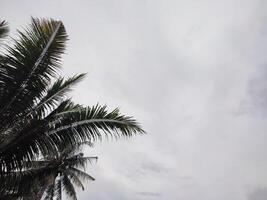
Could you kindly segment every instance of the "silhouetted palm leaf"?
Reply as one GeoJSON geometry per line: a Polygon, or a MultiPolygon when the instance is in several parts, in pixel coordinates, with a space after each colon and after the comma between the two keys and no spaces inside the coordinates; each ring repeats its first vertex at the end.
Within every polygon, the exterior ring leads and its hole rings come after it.
{"type": "Polygon", "coordinates": [[[6,36],[9,31],[8,25],[6,21],[0,21],[0,38],[2,38],[6,36]]]}
{"type": "MultiPolygon", "coordinates": [[[[51,19],[32,19],[31,25],[19,32],[19,38],[13,41],[14,45],[8,45],[5,50],[0,56],[0,199],[4,196],[12,198],[17,195],[26,197],[29,193],[30,184],[42,188],[37,195],[42,195],[45,188],[48,199],[54,198],[61,199],[61,193],[63,188],[72,199],[77,199],[73,184],[83,189],[82,180],[93,180],[95,179],[78,168],[85,168],[86,164],[97,157],[84,157],[82,153],[76,154],[76,150],[84,143],[91,145],[95,140],[100,140],[104,137],[129,137],[137,133],[144,133],[139,124],[131,117],[121,115],[118,108],[109,112],[106,107],[98,105],[90,107],[73,103],[67,95],[73,86],[84,78],[85,74],[76,75],[67,79],[58,76],[57,72],[61,65],[61,57],[64,52],[67,39],[67,33],[62,22],[51,19]]],[[[0,22],[0,39],[8,33],[8,27],[5,21],[0,22]]]]}

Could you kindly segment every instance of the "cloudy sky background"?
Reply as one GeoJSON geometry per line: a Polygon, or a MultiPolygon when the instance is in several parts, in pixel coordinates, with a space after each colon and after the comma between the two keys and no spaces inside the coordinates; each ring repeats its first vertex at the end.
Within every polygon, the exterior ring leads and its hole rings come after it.
{"type": "Polygon", "coordinates": [[[29,1],[1,0],[0,15],[9,22],[13,33],[30,22],[30,17],[51,17],[63,21],[69,34],[68,50],[64,58],[62,74],[68,76],[78,73],[88,72],[87,78],[72,93],[74,100],[85,105],[106,104],[112,109],[119,106],[123,113],[134,116],[141,122],[148,135],[116,141],[106,141],[96,144],[95,148],[86,150],[86,155],[99,156],[98,163],[88,167],[88,172],[95,177],[97,181],[86,184],[86,191],[79,193],[79,200],[93,199],[98,200],[234,200],[267,200],[267,68],[267,2],[263,0],[183,0],[178,1],[136,0],[68,1],[64,0],[52,1],[29,1]]]}

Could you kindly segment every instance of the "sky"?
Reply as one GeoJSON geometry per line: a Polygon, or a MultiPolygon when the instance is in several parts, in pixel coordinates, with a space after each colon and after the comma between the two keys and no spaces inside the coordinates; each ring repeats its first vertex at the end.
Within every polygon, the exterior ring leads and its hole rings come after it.
{"type": "Polygon", "coordinates": [[[126,139],[103,141],[95,144],[94,148],[86,149],[86,155],[99,156],[98,162],[87,167],[87,172],[97,179],[93,182],[87,183],[85,191],[78,191],[78,200],[216,200],[267,200],[267,194],[267,71],[267,0],[178,0],[174,1],[168,0],[83,0],[72,1],[68,0],[26,0],[22,1],[8,0],[1,0],[0,17],[9,21],[12,36],[16,36],[15,31],[29,24],[31,16],[51,18],[63,21],[69,35],[67,51],[63,58],[62,75],[69,76],[87,71],[87,78],[78,85],[71,94],[74,101],[85,105],[106,104],[111,110],[118,106],[122,113],[133,116],[141,123],[147,134],[126,139]]]}

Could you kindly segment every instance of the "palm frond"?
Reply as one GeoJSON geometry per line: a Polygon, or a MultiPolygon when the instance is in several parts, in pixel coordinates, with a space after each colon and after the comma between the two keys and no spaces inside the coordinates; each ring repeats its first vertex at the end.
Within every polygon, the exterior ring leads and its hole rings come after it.
{"type": "MultiPolygon", "coordinates": [[[[62,199],[62,190],[65,190],[68,196],[75,200],[77,199],[74,185],[84,189],[83,180],[91,181],[96,180],[85,172],[86,164],[98,159],[95,157],[84,157],[83,153],[79,153],[83,145],[91,146],[96,140],[100,140],[104,137],[111,138],[127,137],[145,133],[136,120],[131,117],[120,114],[118,107],[109,113],[106,106],[97,105],[92,107],[86,107],[73,103],[67,95],[74,85],[84,78],[85,74],[77,75],[67,79],[57,77],[57,71],[61,65],[61,57],[64,52],[67,39],[66,31],[62,22],[51,19],[32,19],[32,24],[19,33],[19,39],[13,40],[14,44],[6,47],[4,55],[0,55],[0,199],[6,199],[3,197],[30,199],[34,196],[29,194],[34,193],[39,200],[42,196],[45,200],[62,199]]],[[[9,31],[6,22],[0,22],[0,39],[9,31]]]]}
{"type": "Polygon", "coordinates": [[[67,93],[71,90],[73,86],[82,80],[85,76],[85,74],[80,74],[75,76],[74,76],[66,80],[63,79],[65,78],[59,78],[52,86],[52,87],[47,89],[47,91],[45,91],[46,94],[40,101],[33,109],[33,111],[38,112],[39,116],[41,114],[40,111],[43,113],[46,112],[48,112],[48,110],[53,110],[58,104],[60,102],[66,97],[67,93]]]}
{"type": "Polygon", "coordinates": [[[15,40],[15,45],[7,47],[8,53],[2,57],[0,79],[0,86],[1,90],[0,95],[0,117],[4,119],[4,123],[10,120],[24,112],[34,104],[38,99],[42,98],[43,92],[51,80],[51,77],[54,77],[56,71],[60,65],[60,61],[61,55],[64,51],[67,38],[65,29],[61,21],[32,19],[32,23],[30,27],[26,28],[24,32],[19,32],[20,40],[15,40]]]}
{"type": "Polygon", "coordinates": [[[88,141],[84,141],[73,145],[67,145],[69,146],[64,145],[62,150],[61,148],[59,151],[60,155],[60,156],[64,158],[69,158],[75,156],[75,153],[82,150],[83,147],[86,146],[92,147],[93,146],[92,142],[88,141]]]}
{"type": "Polygon", "coordinates": [[[84,187],[81,181],[77,176],[72,170],[66,170],[66,174],[67,174],[72,183],[74,183],[74,185],[82,189],[83,191],[84,189],[84,187]]]}
{"type": "Polygon", "coordinates": [[[81,153],[79,154],[66,159],[66,162],[68,162],[68,165],[74,167],[82,168],[85,169],[88,163],[92,164],[92,161],[97,161],[98,157],[83,157],[83,154],[81,153]]]}
{"type": "Polygon", "coordinates": [[[76,193],[73,185],[67,175],[62,175],[62,186],[64,189],[67,195],[73,200],[77,200],[76,193]]]}
{"type": "Polygon", "coordinates": [[[51,161],[45,160],[33,160],[29,161],[24,161],[23,163],[23,167],[26,169],[33,169],[40,168],[46,166],[48,166],[49,165],[51,161]]]}
{"type": "Polygon", "coordinates": [[[7,193],[7,194],[0,195],[0,198],[3,200],[24,200],[21,196],[21,194],[15,193],[10,193],[12,194],[7,193]]]}
{"type": "Polygon", "coordinates": [[[94,178],[85,172],[78,169],[74,167],[70,167],[70,169],[72,172],[73,173],[80,179],[87,181],[93,181],[96,179],[94,178]]]}
{"type": "MultiPolygon", "coordinates": [[[[15,124],[19,127],[14,132],[10,132],[9,135],[6,135],[6,139],[1,143],[0,141],[0,158],[2,159],[1,166],[7,168],[12,169],[21,168],[25,160],[31,161],[32,160],[36,160],[41,153],[44,155],[54,155],[54,152],[57,152],[57,147],[62,146],[61,139],[57,137],[53,136],[48,136],[44,134],[44,133],[48,126],[50,120],[54,120],[54,115],[65,110],[67,108],[71,108],[73,103],[69,100],[64,101],[55,109],[47,116],[43,119],[35,119],[30,121],[30,123],[26,122],[19,124],[21,123],[15,124]]],[[[69,139],[69,143],[73,141],[71,137],[69,139]]]]}
{"type": "Polygon", "coordinates": [[[41,170],[27,170],[23,171],[15,171],[11,172],[1,173],[0,180],[0,193],[2,193],[6,191],[10,191],[11,193],[9,194],[20,194],[21,198],[22,196],[26,196],[30,194],[30,191],[33,185],[35,185],[39,178],[46,174],[42,173],[39,173],[43,171],[41,170]]]}
{"type": "Polygon", "coordinates": [[[56,200],[62,200],[62,183],[61,185],[62,179],[62,175],[61,177],[60,175],[58,180],[56,180],[55,189],[55,194],[56,200]]]}
{"type": "Polygon", "coordinates": [[[54,194],[55,184],[53,183],[54,184],[50,184],[46,190],[45,193],[45,198],[44,196],[43,200],[53,200],[54,194]]]}
{"type": "Polygon", "coordinates": [[[129,137],[136,133],[144,133],[143,129],[140,126],[132,117],[125,116],[120,114],[118,109],[113,110],[113,111],[108,113],[106,106],[102,106],[96,105],[91,108],[89,107],[77,109],[77,110],[70,113],[66,113],[62,114],[61,118],[60,123],[54,125],[52,130],[46,132],[47,135],[56,135],[63,138],[71,134],[74,138],[75,136],[77,140],[93,140],[102,139],[102,135],[114,137],[124,136],[129,137]]]}
{"type": "Polygon", "coordinates": [[[9,28],[7,22],[3,20],[4,21],[0,21],[0,38],[1,38],[5,37],[8,33],[9,32],[9,28]]]}

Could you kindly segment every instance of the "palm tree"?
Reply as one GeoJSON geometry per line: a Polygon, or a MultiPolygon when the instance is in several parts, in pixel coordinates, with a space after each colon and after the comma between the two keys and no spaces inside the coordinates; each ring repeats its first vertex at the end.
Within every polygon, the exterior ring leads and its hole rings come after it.
{"type": "MultiPolygon", "coordinates": [[[[32,19],[31,24],[22,31],[18,31],[19,39],[13,41],[13,45],[5,46],[5,49],[0,52],[0,178],[5,180],[0,183],[0,193],[6,194],[6,187],[13,184],[14,177],[22,177],[25,162],[38,161],[41,156],[52,155],[60,149],[73,148],[78,144],[87,141],[93,142],[103,138],[103,136],[120,137],[129,137],[136,133],[144,133],[141,127],[133,118],[120,114],[118,109],[108,112],[106,106],[94,105],[96,106],[84,106],[73,103],[67,95],[73,86],[84,78],[86,74],[80,74],[66,79],[59,76],[57,72],[61,65],[61,56],[64,52],[67,39],[67,34],[64,26],[62,22],[51,19],[32,19]]],[[[0,22],[0,37],[5,36],[8,30],[6,22],[0,22]]],[[[11,191],[15,193],[20,190],[12,188],[11,191]]],[[[68,181],[64,175],[62,181],[68,181]]],[[[32,177],[32,175],[27,174],[27,176],[32,177]]]]}
{"type": "Polygon", "coordinates": [[[82,153],[77,153],[77,150],[81,150],[78,148],[85,143],[80,143],[82,144],[77,144],[76,148],[69,147],[61,150],[54,155],[48,156],[42,160],[28,162],[26,168],[29,171],[33,172],[36,170],[40,171],[36,175],[35,181],[39,188],[36,188],[35,191],[30,192],[36,195],[29,195],[29,199],[40,200],[43,196],[45,200],[52,200],[55,196],[57,200],[61,200],[62,194],[62,190],[65,190],[66,194],[72,199],[75,200],[77,199],[75,190],[74,185],[84,190],[83,181],[91,181],[95,180],[94,178],[79,168],[83,168],[84,171],[87,163],[97,159],[97,157],[84,157],[82,153]],[[38,179],[41,174],[42,178],[41,181],[38,179]]]}
{"type": "Polygon", "coordinates": [[[76,148],[69,147],[64,149],[61,149],[53,155],[49,155],[42,159],[35,161],[25,162],[23,168],[25,169],[20,172],[10,172],[6,175],[12,179],[13,187],[17,187],[16,188],[13,193],[8,193],[2,198],[7,199],[39,200],[43,199],[48,200],[53,200],[55,196],[57,200],[62,200],[62,191],[65,191],[66,193],[71,199],[75,200],[77,199],[76,194],[74,187],[75,186],[84,190],[83,181],[94,181],[95,179],[84,171],[87,163],[97,159],[97,157],[84,157],[82,153],[77,153],[78,150],[81,151],[81,146],[89,143],[87,142],[84,143],[78,144],[77,143],[76,148]],[[83,170],[79,169],[82,168],[83,170]]]}

